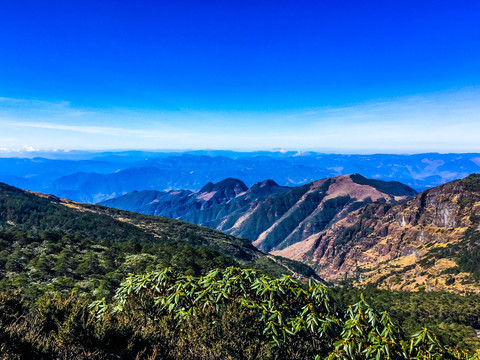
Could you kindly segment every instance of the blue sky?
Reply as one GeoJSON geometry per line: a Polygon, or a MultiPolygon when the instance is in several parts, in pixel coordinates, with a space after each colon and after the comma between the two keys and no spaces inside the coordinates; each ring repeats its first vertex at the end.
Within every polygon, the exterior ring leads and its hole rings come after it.
{"type": "Polygon", "coordinates": [[[480,152],[480,41],[480,5],[475,1],[367,1],[228,1],[208,2],[180,1],[0,1],[0,150],[25,149],[195,149],[208,148],[246,150],[279,148],[341,152],[480,152]]]}

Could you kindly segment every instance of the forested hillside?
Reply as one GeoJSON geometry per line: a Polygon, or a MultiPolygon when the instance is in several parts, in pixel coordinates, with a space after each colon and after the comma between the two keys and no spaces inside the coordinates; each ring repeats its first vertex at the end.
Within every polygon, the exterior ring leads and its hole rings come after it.
{"type": "Polygon", "coordinates": [[[47,291],[77,289],[83,292],[91,292],[97,297],[108,296],[128,273],[149,271],[168,266],[188,274],[198,275],[213,268],[237,265],[259,268],[268,273],[279,275],[294,271],[315,277],[313,271],[306,266],[296,262],[267,255],[259,251],[249,242],[216,231],[180,221],[165,218],[153,217],[91,205],[84,205],[50,196],[26,192],[4,184],[0,184],[0,289],[22,288],[25,296],[32,299],[47,291]]]}

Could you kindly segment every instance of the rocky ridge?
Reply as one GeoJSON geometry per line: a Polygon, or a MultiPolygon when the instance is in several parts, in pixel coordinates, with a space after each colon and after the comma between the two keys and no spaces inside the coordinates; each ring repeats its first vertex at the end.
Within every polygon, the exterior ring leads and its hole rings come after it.
{"type": "Polygon", "coordinates": [[[228,179],[216,184],[208,184],[196,193],[183,190],[168,193],[156,192],[131,193],[102,203],[102,205],[154,215],[173,217],[222,231],[235,236],[249,239],[259,248],[265,251],[282,249],[318,233],[353,211],[374,201],[389,203],[401,201],[410,198],[416,194],[414,190],[401,183],[367,179],[360,175],[354,174],[324,179],[293,188],[280,186],[272,180],[266,180],[256,184],[242,192],[245,188],[239,185],[239,180],[228,179]],[[231,195],[221,197],[216,201],[210,201],[217,198],[216,188],[225,189],[227,185],[231,188],[235,183],[238,191],[222,190],[222,194],[227,193],[231,195]]]}
{"type": "Polygon", "coordinates": [[[314,267],[319,275],[330,281],[338,282],[346,278],[354,279],[358,283],[373,283],[391,289],[416,290],[447,290],[461,292],[479,292],[475,263],[479,265],[475,257],[479,253],[480,243],[480,175],[474,174],[462,180],[454,181],[438,187],[422,192],[412,199],[396,205],[378,203],[373,203],[352,212],[322,231],[288,247],[271,253],[301,261],[314,267]]]}

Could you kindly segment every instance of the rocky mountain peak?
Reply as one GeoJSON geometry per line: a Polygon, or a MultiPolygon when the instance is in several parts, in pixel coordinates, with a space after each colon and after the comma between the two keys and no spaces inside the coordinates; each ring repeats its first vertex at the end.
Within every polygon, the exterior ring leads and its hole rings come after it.
{"type": "Polygon", "coordinates": [[[235,197],[239,194],[244,192],[248,190],[248,187],[240,180],[232,178],[228,178],[216,183],[212,183],[210,182],[200,189],[196,195],[197,199],[205,201],[205,202],[218,203],[218,204],[227,202],[235,197]]]}
{"type": "Polygon", "coordinates": [[[274,180],[268,179],[266,180],[265,180],[256,184],[257,185],[260,187],[272,187],[279,186],[274,180]]]}
{"type": "Polygon", "coordinates": [[[290,187],[286,187],[278,185],[274,180],[265,180],[261,182],[256,183],[249,188],[246,194],[250,197],[258,197],[267,195],[272,194],[278,192],[286,191],[290,189],[290,187]]]}
{"type": "Polygon", "coordinates": [[[209,182],[201,188],[198,192],[202,193],[214,191],[229,191],[231,190],[240,193],[249,189],[241,180],[233,178],[228,178],[216,183],[209,182]]]}
{"type": "Polygon", "coordinates": [[[386,181],[374,179],[369,179],[359,174],[353,174],[348,177],[355,183],[361,185],[365,185],[370,186],[380,191],[393,196],[404,197],[410,197],[416,195],[417,193],[414,189],[404,184],[397,181],[386,181]]]}

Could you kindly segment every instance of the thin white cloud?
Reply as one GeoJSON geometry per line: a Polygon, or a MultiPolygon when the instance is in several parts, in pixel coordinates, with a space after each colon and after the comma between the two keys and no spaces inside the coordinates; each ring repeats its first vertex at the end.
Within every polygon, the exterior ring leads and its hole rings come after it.
{"type": "Polygon", "coordinates": [[[49,102],[34,100],[0,98],[0,125],[6,138],[17,139],[9,146],[18,148],[27,143],[36,148],[107,148],[196,149],[200,148],[245,149],[269,149],[273,148],[304,149],[339,152],[417,152],[430,151],[475,152],[480,151],[480,89],[467,89],[462,91],[406,97],[388,100],[380,100],[340,107],[326,107],[276,112],[221,111],[215,112],[190,110],[174,111],[155,111],[151,110],[135,111],[127,109],[87,109],[74,107],[68,102],[49,102]]]}
{"type": "Polygon", "coordinates": [[[13,138],[7,138],[4,137],[0,138],[0,143],[6,143],[15,141],[15,139],[13,138]]]}
{"type": "Polygon", "coordinates": [[[22,122],[12,122],[7,125],[19,127],[36,128],[56,130],[77,132],[91,134],[97,134],[119,136],[140,135],[144,135],[148,134],[148,131],[144,130],[127,129],[123,128],[115,127],[91,126],[73,125],[66,125],[51,123],[44,123],[22,122]]]}
{"type": "Polygon", "coordinates": [[[25,145],[22,147],[23,151],[28,152],[34,152],[40,150],[28,145],[25,145]]]}
{"type": "Polygon", "coordinates": [[[39,109],[46,108],[51,110],[56,109],[68,109],[70,106],[70,102],[66,101],[60,101],[56,102],[34,99],[24,99],[4,97],[0,97],[0,104],[4,107],[14,108],[19,109],[23,108],[28,109],[39,109]]]}
{"type": "Polygon", "coordinates": [[[174,133],[168,131],[132,129],[117,127],[70,125],[65,125],[53,123],[16,122],[8,122],[7,126],[30,128],[44,129],[69,132],[91,134],[106,136],[139,137],[140,138],[153,138],[157,139],[162,138],[181,138],[199,136],[199,134],[190,132],[185,132],[181,131],[174,133]]]}

